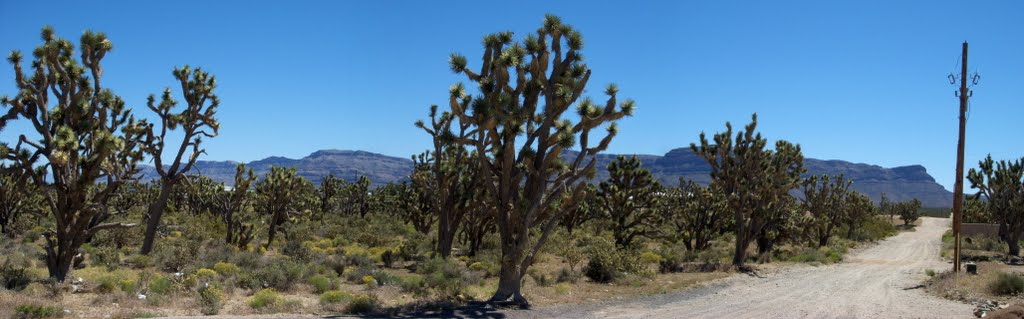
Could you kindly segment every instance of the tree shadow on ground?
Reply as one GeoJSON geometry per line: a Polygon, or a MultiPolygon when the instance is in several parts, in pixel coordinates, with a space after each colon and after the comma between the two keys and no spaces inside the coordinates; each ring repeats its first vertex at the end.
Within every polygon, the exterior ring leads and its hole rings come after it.
{"type": "Polygon", "coordinates": [[[513,305],[497,304],[493,304],[482,302],[471,302],[464,305],[454,306],[450,304],[423,304],[412,307],[396,307],[383,309],[377,313],[364,315],[346,315],[326,316],[323,318],[348,318],[352,317],[367,318],[451,318],[470,319],[483,318],[502,319],[508,317],[501,311],[521,309],[513,305]]]}

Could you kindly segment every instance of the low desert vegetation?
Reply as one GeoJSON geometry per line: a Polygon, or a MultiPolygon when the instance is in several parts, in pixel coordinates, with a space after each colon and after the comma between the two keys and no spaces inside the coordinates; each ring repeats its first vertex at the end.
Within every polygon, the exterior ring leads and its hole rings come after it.
{"type": "Polygon", "coordinates": [[[415,307],[455,307],[470,301],[509,302],[528,307],[528,297],[537,296],[536,303],[577,302],[593,297],[664,292],[724,276],[726,272],[775,261],[823,264],[840,262],[850,248],[897,233],[891,216],[898,215],[909,226],[920,216],[920,202],[873,204],[868,197],[849,189],[852,181],[842,176],[808,175],[799,145],[779,139],[771,149],[757,130],[757,117],[737,133],[730,124],[710,138],[701,134],[691,148],[712,166],[710,185],[681,180],[676,186],[662,185],[636,157],[619,157],[605,167],[597,167],[595,156],[604,151],[617,133],[616,122],[634,114],[635,102],[620,98],[617,85],[607,85],[602,103],[584,94],[591,71],[583,60],[581,33],[555,16],[547,16],[536,33],[517,40],[509,31],[484,36],[483,63],[474,70],[463,55],[450,56],[450,70],[481,86],[474,96],[461,83],[450,87],[447,108],[429,107],[429,119],[415,123],[431,139],[433,148],[414,157],[415,167],[406,182],[374,186],[366,176],[352,181],[329,176],[315,184],[286,167],[275,167],[261,178],[241,164],[229,186],[189,170],[202,153],[200,141],[217,135],[215,77],[198,68],[180,67],[172,72],[184,89],[180,111],[170,89],[147,102],[161,123],[143,122],[113,91],[100,85],[101,61],[113,44],[101,33],[86,32],[77,48],[46,27],[27,74],[17,50],[9,58],[19,79],[17,96],[0,98],[4,111],[0,127],[13,120],[37,121],[41,142],[0,144],[0,231],[0,294],[2,315],[38,318],[71,314],[97,318],[129,309],[134,314],[387,313],[415,307]],[[156,161],[160,177],[149,182],[138,181],[138,162],[162,156],[170,162],[156,161]],[[163,154],[168,130],[185,134],[174,154],[163,154]],[[45,296],[57,304],[11,304],[25,296],[45,296]],[[48,97],[78,108],[47,108],[48,97]],[[596,170],[607,170],[610,179],[594,181],[596,170]]]}

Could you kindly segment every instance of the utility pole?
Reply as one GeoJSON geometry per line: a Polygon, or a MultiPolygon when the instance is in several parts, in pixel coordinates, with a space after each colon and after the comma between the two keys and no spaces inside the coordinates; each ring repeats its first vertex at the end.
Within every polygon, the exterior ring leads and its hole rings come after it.
{"type": "MultiPolygon", "coordinates": [[[[954,189],[953,212],[954,256],[954,272],[959,274],[961,267],[960,263],[961,251],[961,232],[963,197],[963,176],[966,115],[968,100],[972,92],[968,91],[967,81],[968,59],[968,44],[965,40],[962,47],[962,54],[960,84],[958,95],[960,103],[959,112],[959,134],[957,148],[956,175],[954,189]]],[[[953,75],[950,75],[951,85],[954,81],[953,75]]],[[[974,81],[978,80],[976,75],[974,81]]]]}

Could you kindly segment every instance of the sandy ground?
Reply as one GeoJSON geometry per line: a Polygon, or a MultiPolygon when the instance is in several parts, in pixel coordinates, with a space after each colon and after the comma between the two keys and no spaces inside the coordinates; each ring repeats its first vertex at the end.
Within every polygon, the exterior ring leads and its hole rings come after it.
{"type": "Polygon", "coordinates": [[[926,278],[925,269],[940,270],[950,266],[939,258],[942,233],[948,229],[949,219],[924,218],[916,231],[904,232],[865,249],[852,253],[843,263],[821,267],[805,266],[784,267],[774,273],[762,274],[765,278],[742,275],[734,276],[704,287],[625,301],[608,302],[588,305],[563,305],[526,311],[514,311],[506,313],[511,318],[789,318],[973,318],[970,305],[946,300],[926,294],[922,289],[914,289],[926,278]]]}

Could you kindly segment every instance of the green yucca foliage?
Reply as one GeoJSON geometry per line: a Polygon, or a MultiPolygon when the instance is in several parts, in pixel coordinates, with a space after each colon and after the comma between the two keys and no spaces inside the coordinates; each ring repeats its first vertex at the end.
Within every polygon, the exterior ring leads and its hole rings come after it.
{"type": "Polygon", "coordinates": [[[0,96],[0,129],[20,117],[33,122],[38,139],[22,135],[13,147],[5,143],[0,148],[0,156],[31,176],[32,183],[41,188],[54,190],[42,193],[49,204],[44,211],[52,215],[56,227],[44,234],[47,243],[46,263],[51,277],[63,281],[80,246],[91,236],[102,230],[130,226],[125,224],[105,222],[104,218],[96,218],[111,199],[119,187],[135,178],[136,165],[143,157],[151,126],[144,121],[136,120],[132,111],[119,96],[103,85],[101,61],[114,46],[104,33],[85,31],[80,38],[78,53],[71,41],[58,37],[52,28],[47,26],[41,32],[42,44],[32,51],[31,71],[23,70],[21,51],[14,50],[7,58],[14,70],[15,97],[0,96]]]}
{"type": "Polygon", "coordinates": [[[620,248],[629,247],[635,239],[643,237],[652,238],[657,234],[662,215],[657,210],[657,193],[660,189],[660,185],[654,178],[650,171],[643,167],[641,161],[636,156],[628,157],[620,155],[608,165],[607,169],[610,175],[609,179],[600,183],[597,192],[597,198],[603,218],[610,222],[616,246],[620,248]]]}
{"type": "MultiPolygon", "coordinates": [[[[449,89],[449,115],[459,124],[450,126],[465,132],[466,139],[453,139],[477,155],[479,188],[485,193],[483,203],[493,209],[502,249],[500,280],[492,301],[512,300],[524,306],[528,303],[521,293],[521,284],[538,251],[566,211],[577,205],[584,194],[582,179],[593,176],[596,170],[594,156],[606,149],[617,132],[616,121],[633,113],[635,106],[633,100],[617,101],[618,87],[610,84],[605,91],[607,101],[599,103],[583,95],[592,71],[585,62],[581,51],[584,44],[581,33],[555,15],[547,15],[541,27],[517,41],[511,32],[498,32],[484,37],[482,64],[476,69],[470,68],[467,57],[453,53],[448,60],[451,70],[477,85],[478,95],[470,95],[460,82],[449,89]],[[591,132],[602,127],[608,132],[602,137],[591,139],[591,132]],[[575,153],[565,153],[571,149],[580,151],[575,153]]],[[[457,134],[434,134],[435,143],[457,134]]]]}
{"type": "Polygon", "coordinates": [[[803,181],[803,192],[804,196],[802,207],[808,214],[804,218],[804,228],[807,238],[811,241],[816,241],[817,247],[826,246],[833,233],[847,218],[849,208],[846,207],[847,197],[851,194],[849,190],[852,181],[848,180],[842,175],[835,176],[821,175],[812,175],[803,181]]]}
{"type": "Polygon", "coordinates": [[[149,206],[147,225],[140,253],[147,254],[152,251],[156,234],[162,215],[166,209],[169,196],[199,158],[206,151],[200,147],[204,138],[212,138],[217,136],[220,125],[215,116],[220,101],[218,96],[213,92],[217,85],[215,77],[199,68],[193,69],[187,65],[173,70],[172,74],[181,86],[185,107],[179,112],[174,111],[179,102],[172,98],[171,88],[165,88],[158,104],[155,96],[151,94],[147,100],[147,107],[159,117],[160,130],[150,129],[149,143],[144,144],[147,153],[152,155],[155,168],[160,178],[161,189],[160,194],[149,206]],[[167,133],[177,130],[180,126],[182,133],[181,141],[168,141],[167,133]],[[164,155],[169,155],[171,162],[163,163],[164,155]],[[165,147],[170,147],[170,153],[165,154],[165,147]]]}
{"type": "Polygon", "coordinates": [[[756,131],[757,117],[754,113],[751,123],[733,137],[733,129],[730,123],[726,123],[726,131],[715,134],[712,141],[708,140],[704,133],[700,133],[700,144],[691,144],[691,149],[708,162],[711,167],[712,186],[728,195],[727,200],[729,210],[733,211],[736,245],[733,262],[737,266],[744,266],[747,248],[752,241],[757,240],[758,249],[762,256],[768,256],[775,242],[790,233],[784,230],[791,224],[796,213],[795,201],[788,192],[797,187],[801,180],[800,176],[803,172],[803,157],[799,146],[783,140],[777,141],[774,150],[766,149],[767,141],[756,131]]]}
{"type": "Polygon", "coordinates": [[[978,193],[972,197],[976,200],[984,199],[990,216],[997,222],[1006,226],[1006,231],[1001,233],[1001,239],[1008,243],[1010,255],[1019,255],[1020,251],[1019,241],[1024,237],[1024,158],[1012,161],[1003,160],[995,162],[990,155],[979,162],[978,169],[971,168],[967,175],[973,189],[978,189],[978,193]]]}
{"type": "Polygon", "coordinates": [[[298,217],[306,207],[308,198],[312,193],[314,186],[307,180],[297,175],[295,168],[287,168],[274,166],[264,178],[256,183],[255,189],[259,199],[259,210],[269,218],[268,225],[269,225],[267,242],[264,247],[268,249],[272,243],[278,230],[292,217],[298,217]]]}

